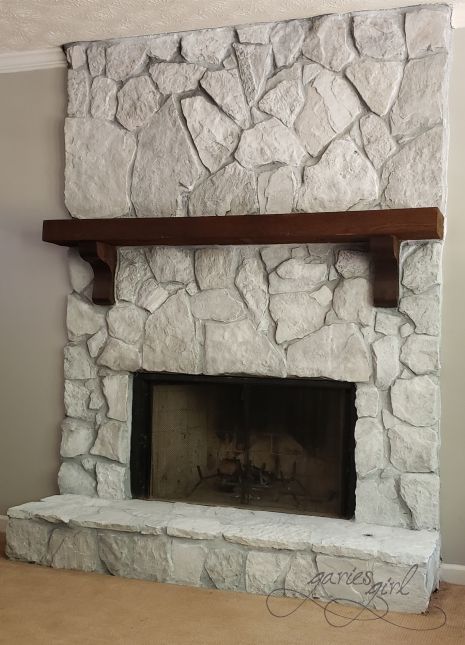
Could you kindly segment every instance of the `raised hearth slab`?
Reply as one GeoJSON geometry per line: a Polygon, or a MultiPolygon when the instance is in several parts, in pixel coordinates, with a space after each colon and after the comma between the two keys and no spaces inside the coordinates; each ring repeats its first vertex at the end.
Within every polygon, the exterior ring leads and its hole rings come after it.
{"type": "Polygon", "coordinates": [[[61,495],[11,508],[8,512],[7,555],[11,558],[59,568],[84,570],[171,583],[264,594],[277,590],[276,595],[310,594],[323,599],[335,598],[362,603],[394,611],[421,612],[426,611],[431,593],[437,586],[440,538],[437,531],[418,531],[326,518],[187,504],[139,500],[116,501],[73,495],[61,495]]]}

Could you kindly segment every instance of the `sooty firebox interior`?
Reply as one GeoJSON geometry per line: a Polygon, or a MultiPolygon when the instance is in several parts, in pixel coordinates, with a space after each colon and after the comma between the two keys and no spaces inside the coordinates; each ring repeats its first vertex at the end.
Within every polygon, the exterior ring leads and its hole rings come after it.
{"type": "Polygon", "coordinates": [[[240,377],[217,377],[139,373],[134,376],[132,437],[131,444],[131,484],[133,497],[179,501],[351,518],[355,504],[355,469],[354,465],[355,387],[348,383],[309,379],[287,379],[240,377]]]}

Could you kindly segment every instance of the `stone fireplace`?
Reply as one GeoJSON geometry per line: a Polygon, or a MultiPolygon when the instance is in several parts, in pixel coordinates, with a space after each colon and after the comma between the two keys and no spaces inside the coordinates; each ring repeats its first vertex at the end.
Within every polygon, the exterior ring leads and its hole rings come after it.
{"type": "MultiPolygon", "coordinates": [[[[139,247],[119,249],[113,306],[92,303],[92,271],[73,249],[68,254],[72,292],[67,303],[68,344],[64,356],[64,419],[58,480],[61,495],[9,509],[8,552],[11,557],[53,566],[256,593],[308,593],[382,605],[370,585],[344,584],[331,573],[371,571],[371,581],[390,582],[389,608],[424,612],[439,575],[439,352],[442,243],[428,242],[402,244],[399,307],[388,310],[372,306],[372,258],[362,245],[280,244],[263,246],[139,247]],[[414,566],[407,593],[397,591],[414,566]],[[327,577],[315,587],[310,581],[323,572],[327,577]]],[[[436,7],[365,13],[69,46],[68,116],[65,126],[66,153],[65,198],[72,217],[190,217],[324,211],[346,211],[445,205],[447,63],[450,20],[448,8],[436,7]]]]}

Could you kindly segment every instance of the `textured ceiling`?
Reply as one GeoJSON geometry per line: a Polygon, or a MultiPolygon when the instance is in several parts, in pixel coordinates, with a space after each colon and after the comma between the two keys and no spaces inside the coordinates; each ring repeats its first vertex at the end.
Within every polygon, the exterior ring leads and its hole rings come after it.
{"type": "MultiPolygon", "coordinates": [[[[41,49],[81,40],[93,40],[222,26],[227,25],[283,20],[329,13],[397,7],[417,3],[398,0],[0,0],[0,51],[41,49]]],[[[465,4],[465,0],[450,0],[448,4],[454,5],[454,11],[461,16],[465,4]]],[[[424,0],[422,4],[435,4],[438,0],[424,0]]]]}

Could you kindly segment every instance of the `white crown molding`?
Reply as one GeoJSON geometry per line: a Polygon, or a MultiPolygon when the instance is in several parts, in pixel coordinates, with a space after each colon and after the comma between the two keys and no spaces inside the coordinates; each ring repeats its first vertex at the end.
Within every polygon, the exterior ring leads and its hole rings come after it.
{"type": "Polygon", "coordinates": [[[440,571],[440,579],[441,581],[459,585],[465,585],[465,566],[456,564],[441,564],[440,571]]]}
{"type": "Polygon", "coordinates": [[[18,51],[0,52],[0,73],[9,73],[24,72],[43,69],[62,67],[66,67],[66,58],[63,51],[60,47],[49,47],[47,48],[24,51],[18,51]]]}

